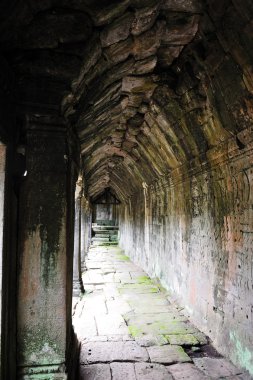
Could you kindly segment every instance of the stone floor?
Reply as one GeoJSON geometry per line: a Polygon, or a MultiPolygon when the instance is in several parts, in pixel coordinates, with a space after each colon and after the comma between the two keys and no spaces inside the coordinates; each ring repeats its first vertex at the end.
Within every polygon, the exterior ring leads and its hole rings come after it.
{"type": "Polygon", "coordinates": [[[75,299],[73,303],[73,318],[75,330],[81,344],[79,380],[172,380],[237,379],[250,380],[250,376],[233,366],[230,362],[219,355],[209,343],[208,338],[190,323],[184,315],[182,309],[170,300],[168,293],[157,283],[149,278],[144,271],[132,263],[122,252],[118,247],[96,247],[91,248],[86,261],[87,269],[83,276],[83,280],[86,293],[81,299],[75,299]]]}

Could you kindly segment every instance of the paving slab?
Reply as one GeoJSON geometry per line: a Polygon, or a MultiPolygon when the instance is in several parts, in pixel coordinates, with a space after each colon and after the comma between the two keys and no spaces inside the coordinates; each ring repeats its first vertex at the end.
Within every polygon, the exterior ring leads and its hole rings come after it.
{"type": "Polygon", "coordinates": [[[192,334],[176,334],[174,335],[166,335],[166,337],[168,341],[171,345],[175,345],[190,346],[199,345],[199,342],[197,338],[192,334]]]}
{"type": "Polygon", "coordinates": [[[152,346],[147,348],[148,353],[150,357],[151,362],[159,363],[164,364],[181,363],[185,362],[189,362],[193,361],[191,359],[186,353],[181,346],[175,346],[168,345],[166,346],[152,346]]]}
{"type": "Polygon", "coordinates": [[[140,346],[144,347],[157,346],[169,344],[166,338],[162,335],[142,335],[136,337],[135,340],[140,346]]]}
{"type": "Polygon", "coordinates": [[[136,380],[134,364],[132,363],[118,363],[114,362],[116,363],[111,363],[110,368],[111,366],[112,379],[115,380],[136,380]]]}
{"type": "Polygon", "coordinates": [[[81,363],[79,380],[191,380],[248,380],[253,379],[246,374],[242,373],[223,358],[211,357],[212,351],[205,335],[188,322],[185,312],[168,294],[157,282],[150,279],[147,274],[129,260],[118,247],[97,247],[90,250],[87,259],[87,270],[84,274],[86,293],[79,301],[75,300],[73,311],[73,323],[78,338],[81,342],[80,363],[81,363]],[[188,347],[186,353],[182,347],[188,347]],[[194,365],[190,357],[194,357],[194,365]]]}
{"type": "Polygon", "coordinates": [[[167,313],[145,313],[144,315],[137,313],[130,314],[126,317],[128,318],[127,322],[130,324],[138,324],[136,325],[155,323],[155,322],[160,323],[167,322],[182,321],[186,321],[186,318],[182,316],[177,315],[173,313],[169,313],[167,310],[167,313]]]}
{"type": "Polygon", "coordinates": [[[104,314],[97,314],[95,317],[97,327],[98,335],[115,335],[120,334],[124,335],[128,334],[128,328],[122,316],[118,313],[110,313],[106,315],[104,314]]]}
{"type": "Polygon", "coordinates": [[[194,363],[196,366],[198,368],[208,376],[215,379],[219,377],[227,377],[231,375],[238,375],[242,373],[242,371],[235,367],[232,363],[227,360],[223,358],[216,358],[204,357],[202,358],[197,358],[193,359],[194,363]]]}
{"type": "Polygon", "coordinates": [[[116,361],[149,361],[149,356],[146,349],[139,346],[136,342],[132,341],[127,341],[125,342],[91,342],[83,344],[81,349],[80,360],[81,364],[100,363],[106,363],[116,361]]]}
{"type": "Polygon", "coordinates": [[[73,322],[74,328],[79,340],[82,341],[87,338],[97,336],[97,329],[95,320],[94,316],[85,314],[79,318],[76,318],[73,322]]]}
{"type": "Polygon", "coordinates": [[[134,323],[132,324],[128,323],[129,329],[129,331],[136,331],[136,336],[139,336],[143,334],[158,335],[170,335],[183,334],[194,333],[195,331],[194,327],[190,325],[183,322],[177,321],[168,321],[164,320],[160,322],[151,322],[147,324],[142,323],[136,324],[138,323],[134,323]]]}
{"type": "Polygon", "coordinates": [[[83,299],[83,306],[86,311],[86,314],[94,315],[103,314],[107,314],[106,298],[105,298],[104,294],[98,293],[97,292],[92,294],[88,297],[84,296],[83,299]]]}
{"type": "Polygon", "coordinates": [[[82,366],[81,364],[79,371],[79,380],[111,380],[111,376],[110,365],[108,364],[93,364],[95,365],[82,366]]]}
{"type": "Polygon", "coordinates": [[[139,380],[173,380],[173,379],[172,375],[168,373],[168,371],[166,367],[160,364],[142,363],[136,363],[135,366],[136,379],[139,380]]]}
{"type": "Polygon", "coordinates": [[[173,379],[176,380],[207,380],[211,379],[207,376],[201,371],[193,364],[189,363],[181,363],[179,364],[175,364],[167,367],[168,371],[173,375],[173,379]]]}

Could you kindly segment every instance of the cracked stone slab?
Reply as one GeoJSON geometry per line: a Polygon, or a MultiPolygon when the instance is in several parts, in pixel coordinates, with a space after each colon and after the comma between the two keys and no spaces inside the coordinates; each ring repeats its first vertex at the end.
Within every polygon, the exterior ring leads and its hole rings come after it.
{"type": "Polygon", "coordinates": [[[152,346],[147,348],[148,353],[152,362],[164,364],[171,364],[176,363],[191,362],[191,359],[186,353],[181,346],[177,346],[175,345],[171,346],[166,345],[168,346],[152,346]]]}
{"type": "Polygon", "coordinates": [[[115,380],[136,380],[134,364],[132,363],[119,363],[115,362],[110,364],[112,375],[112,379],[115,380]]]}
{"type": "Polygon", "coordinates": [[[176,335],[166,335],[166,337],[169,343],[172,345],[190,346],[199,345],[199,341],[198,340],[193,334],[182,334],[176,335]]]}
{"type": "Polygon", "coordinates": [[[79,371],[79,380],[98,380],[96,379],[103,380],[111,380],[111,376],[110,365],[108,364],[95,364],[91,365],[83,366],[81,364],[79,371]]]}
{"type": "Polygon", "coordinates": [[[167,366],[169,373],[173,374],[173,379],[176,380],[186,380],[184,379],[191,380],[208,380],[209,378],[201,371],[194,365],[190,363],[185,363],[181,364],[175,364],[168,367],[167,366]]]}
{"type": "Polygon", "coordinates": [[[227,360],[223,358],[216,358],[205,357],[201,358],[197,358],[193,359],[195,365],[208,376],[211,378],[226,377],[233,375],[238,375],[242,373],[242,371],[237,368],[231,363],[227,360]]]}
{"type": "Polygon", "coordinates": [[[168,342],[166,338],[162,335],[141,335],[143,336],[136,337],[135,340],[140,346],[145,347],[156,346],[160,346],[168,344],[168,342]]]}
{"type": "Polygon", "coordinates": [[[135,365],[136,379],[139,380],[173,380],[173,378],[168,372],[167,368],[164,366],[160,364],[148,363],[136,363],[135,365]]]}
{"type": "Polygon", "coordinates": [[[95,363],[101,362],[102,363],[107,362],[120,361],[148,361],[149,357],[146,349],[139,346],[136,342],[132,341],[128,341],[124,342],[92,342],[83,344],[81,348],[80,362],[84,364],[95,363]]]}

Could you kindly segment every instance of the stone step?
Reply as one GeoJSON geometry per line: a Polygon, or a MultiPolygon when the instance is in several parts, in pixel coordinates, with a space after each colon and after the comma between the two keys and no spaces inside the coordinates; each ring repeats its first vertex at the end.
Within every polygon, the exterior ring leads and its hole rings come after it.
{"type": "Polygon", "coordinates": [[[116,241],[109,241],[105,242],[99,241],[92,241],[92,246],[117,246],[118,244],[118,242],[116,241]]]}
{"type": "Polygon", "coordinates": [[[100,237],[107,237],[114,236],[118,236],[118,231],[104,231],[101,233],[95,232],[95,236],[100,237]]]}
{"type": "Polygon", "coordinates": [[[108,238],[100,237],[94,237],[93,236],[92,241],[94,241],[109,242],[110,240],[108,236],[108,238]]]}
{"type": "Polygon", "coordinates": [[[110,234],[101,234],[95,233],[95,237],[98,238],[110,238],[110,234]]]}
{"type": "Polygon", "coordinates": [[[113,230],[117,230],[120,228],[117,226],[102,226],[92,225],[92,226],[93,231],[97,232],[96,231],[113,230]]]}

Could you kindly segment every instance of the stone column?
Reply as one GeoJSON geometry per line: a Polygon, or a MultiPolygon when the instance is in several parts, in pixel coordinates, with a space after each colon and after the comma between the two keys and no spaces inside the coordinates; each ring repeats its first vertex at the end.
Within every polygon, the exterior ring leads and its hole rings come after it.
{"type": "Polygon", "coordinates": [[[89,240],[91,228],[90,221],[90,213],[91,213],[88,199],[84,196],[83,196],[81,200],[81,261],[82,271],[86,270],[86,266],[85,261],[86,257],[89,247],[90,242],[89,240]]]}
{"type": "Polygon", "coordinates": [[[87,240],[86,225],[86,221],[87,217],[85,204],[86,202],[85,197],[82,197],[81,202],[81,265],[82,271],[85,271],[86,269],[85,259],[87,251],[87,240]]]}
{"type": "Polygon", "coordinates": [[[2,364],[3,360],[2,355],[2,326],[3,328],[2,319],[2,299],[3,301],[2,294],[2,285],[3,265],[3,259],[4,255],[3,248],[4,244],[3,243],[4,219],[5,187],[5,173],[6,151],[6,146],[0,142],[0,375],[2,372],[2,364]]]}
{"type": "Polygon", "coordinates": [[[64,125],[56,122],[54,124],[47,120],[42,122],[40,118],[33,117],[30,121],[27,131],[27,176],[21,188],[20,201],[20,221],[18,279],[17,346],[18,379],[30,379],[57,380],[68,379],[66,364],[68,352],[71,348],[68,336],[71,329],[71,314],[72,272],[73,253],[67,248],[72,246],[68,242],[72,237],[71,222],[68,218],[71,214],[69,196],[70,188],[68,175],[69,171],[69,165],[68,149],[66,141],[66,129],[64,125]]]}
{"type": "Polygon", "coordinates": [[[81,292],[84,293],[83,282],[82,284],[81,261],[81,201],[83,189],[82,186],[82,179],[80,176],[76,184],[75,199],[75,220],[74,243],[74,251],[73,274],[73,296],[79,296],[81,292]]]}

